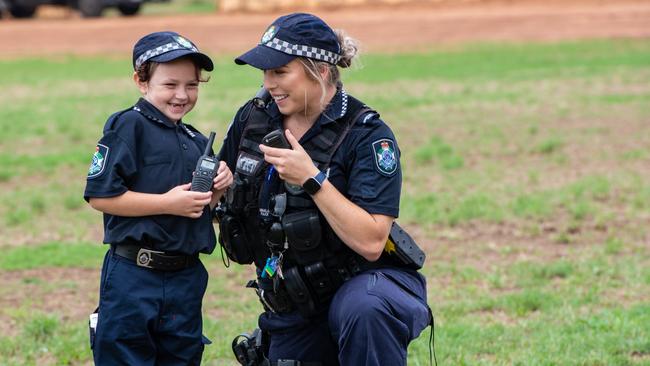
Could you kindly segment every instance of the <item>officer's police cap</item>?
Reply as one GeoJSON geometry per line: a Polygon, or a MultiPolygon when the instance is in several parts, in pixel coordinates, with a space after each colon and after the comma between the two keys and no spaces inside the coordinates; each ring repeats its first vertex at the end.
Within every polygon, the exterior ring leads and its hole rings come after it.
{"type": "Polygon", "coordinates": [[[214,67],[211,59],[206,55],[200,52],[196,46],[190,41],[177,33],[168,31],[158,32],[149,34],[141,38],[135,45],[133,49],[133,67],[136,69],[145,62],[150,61],[161,63],[169,62],[184,56],[189,56],[193,58],[201,68],[207,71],[212,71],[214,67]]]}
{"type": "Polygon", "coordinates": [[[266,30],[257,46],[235,59],[235,63],[241,65],[248,64],[256,68],[264,70],[277,68],[285,65],[297,57],[305,57],[330,63],[335,65],[340,59],[340,45],[337,37],[333,30],[321,19],[311,14],[301,13],[294,13],[277,18],[266,30]]]}

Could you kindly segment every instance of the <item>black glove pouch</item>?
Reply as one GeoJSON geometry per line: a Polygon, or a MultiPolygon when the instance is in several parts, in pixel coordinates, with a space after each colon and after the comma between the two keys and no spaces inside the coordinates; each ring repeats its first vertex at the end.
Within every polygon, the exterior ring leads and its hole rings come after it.
{"type": "Polygon", "coordinates": [[[324,253],[323,246],[320,245],[322,233],[319,214],[317,210],[311,209],[283,215],[282,224],[289,246],[289,250],[298,264],[304,265],[319,261],[324,257],[324,253]]]}

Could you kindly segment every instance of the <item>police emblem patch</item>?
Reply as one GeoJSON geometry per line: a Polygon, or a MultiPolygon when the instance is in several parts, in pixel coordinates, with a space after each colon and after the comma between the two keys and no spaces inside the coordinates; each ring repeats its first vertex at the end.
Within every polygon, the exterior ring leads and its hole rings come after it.
{"type": "Polygon", "coordinates": [[[277,32],[278,28],[274,25],[271,25],[265,32],[262,37],[261,39],[261,43],[263,44],[268,42],[274,37],[277,32]]]}
{"type": "Polygon", "coordinates": [[[179,35],[176,39],[177,43],[186,48],[191,49],[193,48],[193,45],[186,39],[180,36],[179,35]]]}
{"type": "Polygon", "coordinates": [[[89,169],[88,174],[88,178],[93,178],[99,176],[103,172],[108,156],[109,149],[107,146],[100,144],[96,145],[96,150],[92,157],[92,160],[89,169]]]}
{"type": "Polygon", "coordinates": [[[395,146],[393,141],[389,139],[380,139],[382,140],[375,141],[372,145],[374,153],[375,161],[377,170],[381,173],[385,175],[392,175],[397,169],[397,160],[395,152],[395,146]]]}

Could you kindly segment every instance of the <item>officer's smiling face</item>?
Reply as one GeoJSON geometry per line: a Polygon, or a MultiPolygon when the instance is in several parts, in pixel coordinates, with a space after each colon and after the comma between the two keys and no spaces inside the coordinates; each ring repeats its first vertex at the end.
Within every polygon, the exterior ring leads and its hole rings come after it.
{"type": "Polygon", "coordinates": [[[264,70],[264,86],[269,92],[278,106],[281,113],[286,116],[299,115],[308,117],[319,114],[322,110],[321,103],[321,97],[323,91],[319,83],[308,76],[304,68],[298,59],[294,59],[286,65],[276,69],[264,70]]]}
{"type": "Polygon", "coordinates": [[[194,107],[198,97],[199,83],[199,72],[193,62],[188,59],[181,59],[173,61],[158,64],[148,82],[141,82],[136,78],[136,83],[143,94],[143,97],[173,122],[177,122],[194,107]]]}

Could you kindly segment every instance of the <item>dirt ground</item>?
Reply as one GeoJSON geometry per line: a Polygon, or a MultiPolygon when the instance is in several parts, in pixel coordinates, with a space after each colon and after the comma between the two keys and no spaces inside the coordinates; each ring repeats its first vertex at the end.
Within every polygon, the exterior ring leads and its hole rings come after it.
{"type": "MultiPolygon", "coordinates": [[[[650,37],[650,0],[533,0],[501,1],[463,1],[402,6],[395,7],[381,6],[333,10],[313,10],[334,27],[344,29],[361,41],[365,49],[371,51],[396,51],[429,49],[457,43],[480,41],[552,41],[568,39],[650,37]]],[[[113,17],[100,19],[82,19],[75,12],[59,8],[39,9],[39,17],[30,20],[0,19],[0,58],[27,56],[66,54],[128,54],[139,36],[152,31],[167,29],[175,30],[197,42],[204,50],[213,53],[237,54],[255,44],[266,27],[280,13],[264,14],[215,14],[164,16],[142,16],[130,18],[113,17]]]]}

